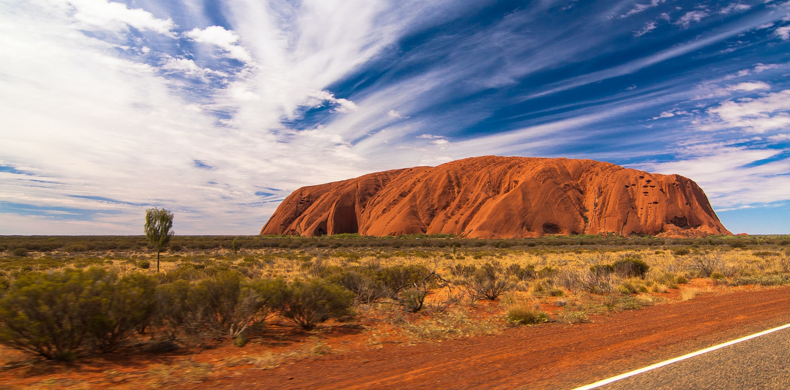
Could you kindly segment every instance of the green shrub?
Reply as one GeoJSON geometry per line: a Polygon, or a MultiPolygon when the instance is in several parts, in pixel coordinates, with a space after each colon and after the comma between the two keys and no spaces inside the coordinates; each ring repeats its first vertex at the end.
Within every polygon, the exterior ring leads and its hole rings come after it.
{"type": "Polygon", "coordinates": [[[615,270],[614,266],[607,264],[601,264],[599,265],[594,265],[590,267],[590,270],[594,275],[599,276],[604,276],[614,274],[615,270]]]}
{"type": "Polygon", "coordinates": [[[711,279],[717,280],[726,279],[726,277],[722,274],[718,272],[713,272],[710,276],[711,279]]]}
{"type": "Polygon", "coordinates": [[[564,291],[562,289],[558,288],[553,288],[549,291],[549,295],[557,297],[560,297],[564,295],[564,291]]]}
{"type": "Polygon", "coordinates": [[[156,307],[156,282],[152,277],[140,274],[130,274],[117,281],[116,274],[108,273],[103,278],[93,283],[90,293],[95,304],[88,308],[90,315],[88,323],[88,331],[96,348],[103,352],[112,352],[136,330],[141,330],[149,323],[156,307]]]}
{"type": "Polygon", "coordinates": [[[13,255],[18,257],[22,257],[26,256],[28,252],[26,248],[15,248],[12,253],[13,255]]]}
{"type": "Polygon", "coordinates": [[[512,289],[515,286],[508,280],[507,276],[499,263],[495,262],[491,263],[487,262],[463,282],[468,289],[473,297],[477,299],[481,299],[494,300],[504,293],[512,289]]]}
{"type": "Polygon", "coordinates": [[[226,334],[231,337],[236,337],[242,334],[251,324],[265,320],[275,307],[280,305],[280,295],[284,288],[284,283],[283,279],[265,280],[259,280],[252,283],[243,283],[241,275],[230,272],[223,272],[213,278],[207,279],[190,288],[189,295],[189,305],[194,308],[199,307],[201,311],[199,317],[207,329],[220,335],[226,334]]]}
{"type": "Polygon", "coordinates": [[[414,264],[408,265],[400,265],[384,268],[379,271],[377,277],[385,287],[394,293],[407,286],[419,282],[425,278],[430,272],[424,265],[414,264]]]}
{"type": "Polygon", "coordinates": [[[635,294],[641,292],[648,292],[648,288],[645,284],[638,280],[629,280],[621,283],[617,288],[616,291],[622,295],[626,295],[635,294]]]}
{"type": "Polygon", "coordinates": [[[0,301],[0,344],[39,355],[48,359],[73,360],[89,329],[89,321],[94,307],[98,304],[96,295],[92,293],[93,286],[107,276],[107,272],[99,269],[84,270],[71,270],[49,273],[32,273],[24,275],[15,280],[0,301]]]}
{"type": "Polygon", "coordinates": [[[356,296],[356,302],[369,304],[383,298],[391,296],[391,292],[383,284],[381,280],[376,278],[375,271],[371,269],[352,269],[329,277],[328,279],[340,285],[353,292],[356,296]]]}
{"type": "Polygon", "coordinates": [[[150,267],[150,262],[148,261],[141,261],[136,265],[141,269],[149,269],[150,267]]]}
{"type": "Polygon", "coordinates": [[[68,252],[82,252],[89,251],[90,249],[88,245],[83,243],[74,243],[76,244],[72,244],[65,247],[64,250],[68,252]]]}
{"type": "Polygon", "coordinates": [[[506,274],[514,276],[518,279],[523,281],[534,279],[537,275],[534,269],[534,265],[528,265],[523,267],[518,264],[513,263],[506,270],[506,274]]]}
{"type": "Polygon", "coordinates": [[[156,289],[156,296],[157,308],[156,315],[157,323],[165,332],[169,336],[170,340],[175,340],[182,331],[188,334],[197,334],[200,330],[200,307],[191,305],[189,298],[190,283],[185,280],[177,280],[173,282],[159,285],[156,289]]]}
{"type": "Polygon", "coordinates": [[[525,304],[510,308],[505,317],[506,322],[516,325],[536,324],[546,322],[548,321],[548,315],[544,312],[533,308],[525,304]]]}
{"type": "Polygon", "coordinates": [[[673,254],[676,256],[684,256],[690,254],[690,250],[687,248],[680,248],[673,250],[673,254]]]}
{"type": "Polygon", "coordinates": [[[351,314],[351,308],[354,298],[354,293],[339,286],[320,279],[313,279],[308,281],[296,280],[285,288],[279,305],[282,316],[307,330],[313,329],[317,324],[325,321],[330,318],[340,318],[351,314]]]}
{"type": "Polygon", "coordinates": [[[637,257],[627,257],[614,262],[612,265],[616,273],[623,277],[639,277],[643,279],[650,267],[644,261],[637,257]]]}
{"type": "Polygon", "coordinates": [[[537,276],[540,278],[549,278],[553,276],[557,273],[557,269],[554,268],[550,266],[547,266],[537,272],[537,276]]]}
{"type": "MultiPolygon", "coordinates": [[[[463,278],[472,276],[477,269],[477,268],[474,264],[467,265],[457,264],[449,268],[450,274],[454,276],[463,278]]],[[[519,268],[521,267],[517,264],[512,264],[515,266],[519,268]]],[[[510,271],[512,267],[507,269],[510,271]]]]}

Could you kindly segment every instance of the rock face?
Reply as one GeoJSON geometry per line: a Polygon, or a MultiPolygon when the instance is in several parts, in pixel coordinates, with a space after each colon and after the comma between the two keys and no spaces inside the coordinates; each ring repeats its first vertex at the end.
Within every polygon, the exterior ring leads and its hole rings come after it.
{"type": "Polygon", "coordinates": [[[514,238],[553,235],[617,233],[621,235],[642,234],[668,236],[700,236],[710,234],[731,234],[720,222],[702,189],[693,181],[683,176],[652,174],[607,163],[587,160],[485,156],[460,160],[433,167],[419,167],[379,172],[343,181],[300,188],[286,198],[262,229],[260,234],[298,234],[304,236],[345,233],[378,236],[425,233],[430,234],[449,233],[472,238],[514,238]]]}

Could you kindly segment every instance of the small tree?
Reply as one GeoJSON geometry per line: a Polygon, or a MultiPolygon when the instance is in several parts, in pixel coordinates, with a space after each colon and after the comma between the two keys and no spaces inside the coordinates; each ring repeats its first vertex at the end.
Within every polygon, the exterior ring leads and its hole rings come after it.
{"type": "Polygon", "coordinates": [[[234,256],[236,256],[238,252],[241,247],[241,243],[238,240],[238,238],[234,238],[233,242],[232,240],[231,248],[233,252],[234,256]]]}
{"type": "Polygon", "coordinates": [[[156,248],[157,252],[157,272],[159,272],[160,254],[163,248],[166,247],[174,233],[171,231],[173,219],[173,214],[169,211],[165,209],[152,208],[146,211],[146,217],[145,228],[146,236],[150,244],[156,248]]]}

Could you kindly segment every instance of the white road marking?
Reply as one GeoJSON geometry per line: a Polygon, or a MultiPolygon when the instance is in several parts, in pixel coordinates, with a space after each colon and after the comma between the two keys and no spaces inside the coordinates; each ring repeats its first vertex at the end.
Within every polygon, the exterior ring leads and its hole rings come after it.
{"type": "Polygon", "coordinates": [[[591,384],[573,389],[576,390],[585,390],[592,389],[611,383],[633,376],[675,363],[684,360],[723,348],[735,344],[772,333],[783,329],[790,328],[790,323],[782,326],[771,329],[711,347],[652,365],[607,379],[591,384]]]}

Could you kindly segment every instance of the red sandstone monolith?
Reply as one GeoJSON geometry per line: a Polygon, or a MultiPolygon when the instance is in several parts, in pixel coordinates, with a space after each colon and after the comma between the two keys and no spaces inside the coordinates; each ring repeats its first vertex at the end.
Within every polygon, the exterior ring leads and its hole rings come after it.
{"type": "Polygon", "coordinates": [[[653,174],[593,160],[485,156],[460,160],[433,167],[419,167],[374,173],[343,181],[300,188],[285,199],[262,229],[260,234],[282,234],[308,236],[344,233],[379,236],[426,233],[431,234],[446,233],[473,238],[514,238],[561,234],[595,234],[612,233],[625,236],[639,234],[673,237],[691,237],[712,234],[731,234],[720,222],[703,191],[694,181],[679,175],[653,174]]]}

